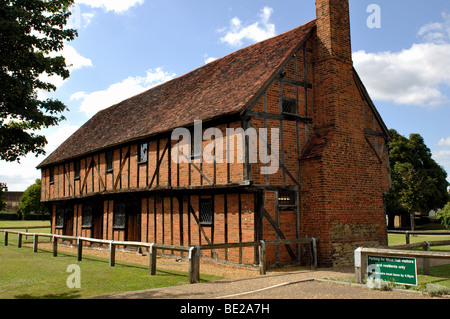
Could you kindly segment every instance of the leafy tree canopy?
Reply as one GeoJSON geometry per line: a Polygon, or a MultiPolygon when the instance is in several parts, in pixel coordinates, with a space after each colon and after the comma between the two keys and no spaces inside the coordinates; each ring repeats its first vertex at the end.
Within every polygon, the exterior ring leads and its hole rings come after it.
{"type": "Polygon", "coordinates": [[[19,205],[19,209],[24,215],[28,215],[32,213],[38,214],[47,213],[48,211],[46,207],[40,202],[41,196],[41,180],[37,179],[35,183],[27,188],[24,193],[20,199],[19,205]]]}
{"type": "Polygon", "coordinates": [[[450,230],[450,202],[446,204],[443,209],[437,212],[436,215],[437,219],[440,220],[443,225],[449,230],[450,230]]]}
{"type": "Polygon", "coordinates": [[[77,31],[73,29],[65,29],[70,13],[69,9],[75,0],[1,0],[0,5],[0,159],[8,161],[19,161],[19,158],[31,152],[36,155],[45,154],[44,147],[47,143],[46,138],[35,133],[41,129],[56,125],[65,118],[61,114],[67,107],[60,101],[52,99],[39,100],[37,94],[38,90],[49,92],[56,90],[54,85],[44,80],[45,76],[59,76],[65,79],[70,75],[64,57],[54,54],[63,49],[64,41],[72,41],[77,35],[77,31]]]}
{"type": "Polygon", "coordinates": [[[389,155],[393,191],[388,195],[387,202],[387,210],[389,215],[398,215],[415,212],[427,212],[432,209],[442,208],[449,201],[449,195],[447,191],[449,184],[446,179],[447,175],[446,171],[432,159],[432,155],[430,150],[426,145],[423,138],[418,134],[412,134],[407,138],[401,135],[396,130],[390,129],[393,138],[389,143],[390,154],[389,155]]]}

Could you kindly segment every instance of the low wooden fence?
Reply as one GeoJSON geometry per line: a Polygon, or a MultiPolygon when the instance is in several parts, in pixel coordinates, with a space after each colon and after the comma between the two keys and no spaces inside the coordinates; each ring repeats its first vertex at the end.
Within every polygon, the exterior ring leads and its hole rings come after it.
{"type": "Polygon", "coordinates": [[[405,236],[405,238],[406,244],[410,244],[410,235],[425,235],[429,236],[442,235],[446,235],[450,236],[450,231],[408,231],[410,230],[405,231],[401,231],[389,230],[388,233],[391,234],[404,234],[405,236]]]}
{"type": "Polygon", "coordinates": [[[128,246],[149,248],[149,270],[151,275],[156,275],[156,258],[158,250],[165,250],[183,252],[188,253],[189,259],[189,282],[194,283],[199,282],[200,272],[200,260],[201,250],[228,248],[251,247],[258,247],[259,253],[259,262],[260,274],[266,275],[266,258],[265,247],[268,245],[281,245],[307,243],[311,244],[311,268],[317,268],[316,239],[297,239],[287,240],[265,241],[242,243],[214,244],[210,245],[183,246],[179,246],[151,243],[124,241],[107,240],[73,236],[59,235],[44,233],[30,233],[1,228],[0,232],[4,232],[4,245],[8,247],[9,234],[18,234],[18,247],[22,248],[22,240],[23,236],[33,236],[33,253],[38,251],[39,238],[44,237],[50,238],[53,245],[53,256],[57,258],[58,252],[58,240],[63,240],[76,241],[77,247],[77,260],[82,262],[83,248],[83,243],[86,242],[109,245],[110,256],[109,257],[109,264],[111,267],[115,266],[115,254],[117,246],[128,246]]]}

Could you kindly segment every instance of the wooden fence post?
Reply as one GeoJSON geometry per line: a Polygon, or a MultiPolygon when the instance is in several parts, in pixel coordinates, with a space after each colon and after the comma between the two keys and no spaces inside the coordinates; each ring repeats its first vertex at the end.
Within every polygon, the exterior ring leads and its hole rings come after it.
{"type": "Polygon", "coordinates": [[[266,263],[266,256],[265,251],[266,253],[266,248],[265,241],[263,240],[261,240],[261,245],[257,248],[259,248],[259,260],[260,274],[262,275],[266,275],[266,268],[267,270],[266,263]]]}
{"type": "Polygon", "coordinates": [[[152,243],[149,249],[149,267],[150,275],[152,275],[152,276],[156,274],[157,252],[157,250],[153,243],[152,243]]]}
{"type": "Polygon", "coordinates": [[[58,242],[57,242],[58,240],[56,236],[55,235],[51,238],[53,238],[53,257],[57,257],[58,246],[58,242]]]}
{"type": "Polygon", "coordinates": [[[22,233],[19,232],[18,235],[18,248],[21,248],[22,246],[22,233]]]}
{"type": "Polygon", "coordinates": [[[191,284],[200,282],[199,281],[199,275],[200,269],[199,271],[200,265],[200,251],[199,246],[192,246],[189,251],[189,280],[191,284]]]}
{"type": "Polygon", "coordinates": [[[312,238],[311,246],[312,252],[312,262],[311,267],[314,269],[318,268],[317,267],[317,242],[315,238],[312,238]]]}
{"type": "Polygon", "coordinates": [[[7,246],[8,246],[8,231],[5,230],[4,235],[4,245],[7,246]]]}
{"type": "MultiPolygon", "coordinates": [[[[430,275],[430,259],[426,258],[424,258],[422,259],[423,265],[423,275],[430,275]]],[[[426,245],[424,245],[423,250],[429,252],[430,250],[430,244],[427,240],[426,243],[425,241],[426,245]]]]}
{"type": "Polygon", "coordinates": [[[38,244],[39,236],[36,234],[34,234],[33,243],[33,251],[35,254],[38,250],[38,244]]]}
{"type": "Polygon", "coordinates": [[[114,267],[115,265],[115,245],[112,240],[110,243],[110,256],[109,263],[110,267],[114,267]]]}
{"type": "Polygon", "coordinates": [[[77,259],[78,261],[82,261],[82,245],[83,243],[79,236],[77,239],[77,259]]]}

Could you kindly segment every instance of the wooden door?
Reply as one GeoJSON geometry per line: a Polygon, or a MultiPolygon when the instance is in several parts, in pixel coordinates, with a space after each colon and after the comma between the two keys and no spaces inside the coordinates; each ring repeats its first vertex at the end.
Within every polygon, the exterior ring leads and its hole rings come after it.
{"type": "Polygon", "coordinates": [[[73,236],[73,211],[71,208],[67,208],[65,209],[64,220],[64,235],[71,236],[73,236]]]}
{"type": "Polygon", "coordinates": [[[140,219],[140,213],[139,206],[137,202],[131,201],[126,203],[126,216],[127,220],[126,233],[126,240],[129,241],[140,241],[141,237],[140,230],[141,230],[140,219]]]}
{"type": "Polygon", "coordinates": [[[92,236],[93,238],[102,239],[103,237],[103,207],[101,204],[95,203],[93,206],[92,232],[92,236]]]}

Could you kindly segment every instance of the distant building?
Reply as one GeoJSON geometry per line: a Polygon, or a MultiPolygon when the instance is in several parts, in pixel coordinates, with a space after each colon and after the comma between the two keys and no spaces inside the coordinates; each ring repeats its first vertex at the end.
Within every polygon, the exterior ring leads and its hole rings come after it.
{"type": "Polygon", "coordinates": [[[4,199],[7,205],[5,211],[10,213],[14,213],[18,211],[18,208],[20,199],[24,193],[25,192],[17,191],[6,191],[4,194],[4,199]]]}

